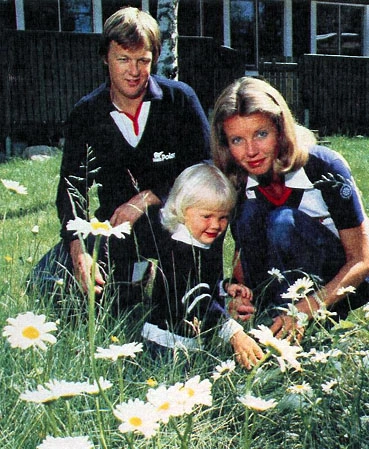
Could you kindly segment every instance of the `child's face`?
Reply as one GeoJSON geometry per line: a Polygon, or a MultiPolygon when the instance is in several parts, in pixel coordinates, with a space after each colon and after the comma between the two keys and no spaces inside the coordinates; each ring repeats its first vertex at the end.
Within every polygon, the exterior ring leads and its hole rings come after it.
{"type": "Polygon", "coordinates": [[[185,225],[190,231],[194,238],[202,243],[207,244],[213,243],[215,239],[225,232],[229,219],[229,210],[217,210],[194,207],[188,207],[184,213],[185,225]]]}

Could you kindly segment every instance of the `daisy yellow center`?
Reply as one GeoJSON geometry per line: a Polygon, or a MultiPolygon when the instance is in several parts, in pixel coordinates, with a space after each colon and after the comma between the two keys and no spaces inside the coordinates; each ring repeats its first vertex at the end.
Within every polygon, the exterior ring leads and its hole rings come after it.
{"type": "Polygon", "coordinates": [[[303,385],[297,385],[295,386],[296,390],[304,390],[305,388],[305,386],[303,385]]]}
{"type": "Polygon", "coordinates": [[[100,229],[108,231],[111,228],[109,224],[97,221],[98,222],[92,222],[91,225],[93,230],[98,230],[100,229]]]}
{"type": "Polygon", "coordinates": [[[164,402],[166,403],[161,404],[159,408],[157,409],[160,410],[167,410],[171,407],[170,406],[169,402],[164,402]]]}
{"type": "Polygon", "coordinates": [[[304,294],[306,290],[305,286],[300,286],[302,287],[297,288],[296,293],[299,294],[304,294]]]}
{"type": "Polygon", "coordinates": [[[22,334],[25,338],[30,339],[35,339],[39,338],[40,334],[39,330],[36,327],[32,326],[27,326],[22,330],[22,334]]]}
{"type": "Polygon", "coordinates": [[[186,390],[189,397],[193,397],[195,395],[195,391],[191,388],[187,388],[187,390],[186,390]]]}
{"type": "Polygon", "coordinates": [[[142,424],[142,419],[139,417],[131,417],[129,420],[129,422],[132,426],[137,427],[141,426],[142,424]]]}

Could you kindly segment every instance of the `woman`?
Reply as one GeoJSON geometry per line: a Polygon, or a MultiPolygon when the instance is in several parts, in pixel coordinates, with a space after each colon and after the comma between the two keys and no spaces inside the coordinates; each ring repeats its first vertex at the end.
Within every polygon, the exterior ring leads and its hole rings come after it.
{"type": "MultiPolygon", "coordinates": [[[[327,308],[335,310],[340,318],[346,317],[349,310],[360,306],[368,300],[368,285],[366,281],[369,271],[369,242],[366,225],[367,220],[358,192],[346,161],[337,153],[325,147],[316,145],[311,132],[297,124],[281,94],[266,82],[259,79],[244,77],[234,82],[223,91],[215,105],[212,126],[212,149],[214,162],[231,180],[239,192],[239,203],[236,217],[232,225],[232,231],[236,244],[236,260],[240,260],[235,269],[235,276],[254,289],[271,277],[267,272],[274,268],[284,273],[288,283],[302,277],[302,272],[313,276],[319,281],[315,292],[299,300],[296,305],[298,310],[307,314],[310,319],[323,302],[327,308]],[[347,287],[356,287],[356,293],[346,296],[347,287]]],[[[279,312],[270,328],[278,336],[291,332],[295,325],[293,318],[279,312]]],[[[277,281],[267,294],[268,302],[265,306],[277,306],[287,301],[279,296],[289,285],[277,281]]]]}

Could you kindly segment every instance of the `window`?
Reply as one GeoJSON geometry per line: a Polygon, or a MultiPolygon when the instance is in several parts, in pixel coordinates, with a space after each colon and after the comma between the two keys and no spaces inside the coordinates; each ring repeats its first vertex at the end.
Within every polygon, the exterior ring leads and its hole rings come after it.
{"type": "Polygon", "coordinates": [[[362,55],[363,41],[363,22],[364,12],[362,6],[340,5],[317,3],[317,54],[343,55],[358,56],[362,55]]]}
{"type": "Polygon", "coordinates": [[[71,31],[72,32],[92,32],[92,11],[91,0],[34,0],[30,1],[24,1],[24,6],[25,28],[31,30],[71,31]]]}
{"type": "Polygon", "coordinates": [[[231,0],[231,46],[244,54],[246,65],[250,67],[256,67],[261,57],[267,60],[275,58],[279,58],[283,56],[283,15],[284,5],[283,0],[231,0]]]}
{"type": "Polygon", "coordinates": [[[220,42],[223,42],[223,0],[180,0],[178,5],[178,33],[182,36],[201,36],[212,37],[220,42]]]}
{"type": "MultiPolygon", "coordinates": [[[[102,8],[103,22],[122,7],[129,6],[135,7],[141,9],[142,5],[142,1],[140,0],[102,0],[102,8]]],[[[152,10],[152,1],[150,1],[150,14],[154,16],[155,18],[156,14],[156,10],[152,10]],[[155,16],[154,14],[155,11],[155,16]]]]}

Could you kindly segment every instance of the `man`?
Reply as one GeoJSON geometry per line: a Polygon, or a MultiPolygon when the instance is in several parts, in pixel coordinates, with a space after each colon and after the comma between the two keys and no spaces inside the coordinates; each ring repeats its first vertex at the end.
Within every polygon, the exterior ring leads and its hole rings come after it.
{"type": "MultiPolygon", "coordinates": [[[[195,92],[186,84],[152,75],[151,71],[159,57],[161,46],[158,23],[147,13],[131,7],[119,9],[105,23],[100,48],[100,53],[109,71],[109,80],[79,101],[73,110],[67,124],[66,137],[56,203],[62,227],[61,232],[64,247],[71,256],[74,274],[86,292],[90,281],[92,260],[77,237],[66,229],[67,222],[76,217],[89,218],[88,191],[93,182],[98,184],[99,208],[93,213],[99,221],[109,220],[113,227],[128,220],[134,229],[140,228],[140,236],[145,236],[145,229],[150,233],[155,223],[149,223],[150,208],[162,205],[177,175],[185,168],[209,157],[209,124],[195,92]]],[[[133,260],[137,258],[137,248],[125,246],[123,250],[119,241],[112,241],[109,249],[118,281],[128,281],[132,271],[133,260]]],[[[105,281],[101,271],[97,268],[94,281],[96,294],[102,291],[105,281]]],[[[147,244],[144,238],[135,242],[139,249],[147,244]]]]}

